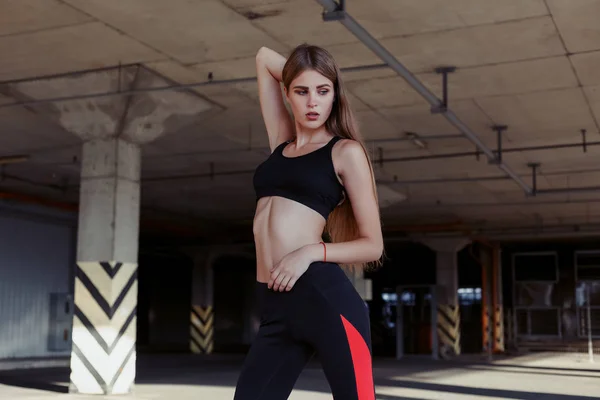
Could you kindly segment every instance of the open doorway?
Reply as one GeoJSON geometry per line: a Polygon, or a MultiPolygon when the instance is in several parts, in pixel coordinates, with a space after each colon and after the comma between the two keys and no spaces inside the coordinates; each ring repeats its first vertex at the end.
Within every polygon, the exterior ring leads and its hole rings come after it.
{"type": "Polygon", "coordinates": [[[436,305],[433,286],[429,285],[418,285],[414,286],[398,286],[396,294],[397,296],[397,319],[396,323],[397,331],[397,345],[396,358],[401,358],[406,355],[430,355],[435,354],[436,340],[435,321],[436,305]]]}

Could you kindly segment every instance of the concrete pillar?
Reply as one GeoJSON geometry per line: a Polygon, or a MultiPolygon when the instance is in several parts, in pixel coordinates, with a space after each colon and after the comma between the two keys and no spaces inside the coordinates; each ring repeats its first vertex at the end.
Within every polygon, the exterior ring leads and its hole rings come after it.
{"type": "Polygon", "coordinates": [[[436,285],[437,321],[437,328],[436,326],[438,355],[443,358],[450,358],[461,354],[460,340],[460,310],[458,302],[458,276],[457,253],[469,243],[469,240],[462,238],[445,238],[441,239],[424,239],[420,241],[436,252],[436,274],[437,278],[436,285]]]}
{"type": "MultiPolygon", "coordinates": [[[[192,303],[190,309],[190,351],[195,354],[211,354],[214,349],[215,316],[214,301],[214,272],[213,265],[221,256],[237,256],[255,258],[253,245],[211,245],[209,246],[193,246],[181,248],[193,261],[192,284],[192,303]]],[[[247,331],[252,332],[253,328],[250,324],[253,316],[249,315],[246,325],[247,331]]],[[[245,303],[239,306],[250,309],[245,303]]]]}
{"type": "MultiPolygon", "coordinates": [[[[36,108],[36,112],[83,140],[81,176],[78,245],[75,290],[76,313],[73,326],[73,349],[71,359],[71,391],[88,394],[103,394],[126,393],[131,390],[135,376],[135,358],[138,233],[140,197],[140,146],[199,122],[205,111],[221,107],[190,90],[182,91],[176,90],[114,97],[80,98],[54,102],[36,108]]],[[[10,86],[11,95],[16,98],[34,99],[132,89],[173,84],[171,80],[142,64],[124,66],[120,65],[41,79],[21,81],[10,86]]]]}
{"type": "Polygon", "coordinates": [[[481,269],[482,284],[481,285],[481,298],[482,320],[482,351],[489,356],[491,356],[493,347],[493,315],[494,311],[493,302],[493,272],[491,248],[484,245],[479,245],[478,257],[481,269]]]}
{"type": "Polygon", "coordinates": [[[77,258],[75,286],[75,314],[73,324],[70,387],[70,392],[90,394],[123,394],[131,391],[134,383],[136,362],[137,259],[138,253],[140,190],[140,146],[115,138],[90,140],[83,144],[77,258]]]}
{"type": "Polygon", "coordinates": [[[454,306],[458,306],[458,295],[457,297],[458,285],[457,252],[452,251],[447,251],[436,251],[436,272],[437,298],[440,303],[454,306]]]}
{"type": "Polygon", "coordinates": [[[479,247],[479,258],[482,270],[482,319],[483,351],[489,355],[496,353],[502,353],[505,351],[504,338],[504,319],[502,295],[501,263],[500,260],[500,248],[498,244],[481,244],[479,247]]]}

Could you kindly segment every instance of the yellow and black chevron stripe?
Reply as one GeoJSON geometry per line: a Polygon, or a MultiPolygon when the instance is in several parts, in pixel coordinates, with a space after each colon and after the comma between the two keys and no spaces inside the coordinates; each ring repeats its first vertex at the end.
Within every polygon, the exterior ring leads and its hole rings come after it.
{"type": "Polygon", "coordinates": [[[137,277],[137,264],[117,262],[79,262],[76,267],[75,291],[71,362],[70,391],[75,393],[90,394],[126,394],[130,392],[134,383],[136,371],[136,319],[138,284],[137,277]]]}
{"type": "Polygon", "coordinates": [[[445,305],[438,305],[437,314],[437,329],[439,345],[438,346],[439,355],[443,358],[450,358],[454,356],[460,355],[461,350],[460,345],[460,317],[459,306],[455,305],[445,305]]]}
{"type": "Polygon", "coordinates": [[[191,311],[190,342],[190,349],[192,353],[201,354],[211,354],[213,350],[214,328],[214,316],[212,306],[203,306],[193,305],[191,311]]]}

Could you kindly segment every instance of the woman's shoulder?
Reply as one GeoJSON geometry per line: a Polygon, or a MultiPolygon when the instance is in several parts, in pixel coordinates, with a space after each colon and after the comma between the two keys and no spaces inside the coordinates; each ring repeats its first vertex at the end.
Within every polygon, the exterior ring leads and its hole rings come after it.
{"type": "Polygon", "coordinates": [[[345,138],[337,135],[334,139],[334,149],[338,149],[340,151],[345,153],[350,152],[354,152],[358,150],[362,151],[363,147],[359,141],[352,138],[345,138]]]}
{"type": "Polygon", "coordinates": [[[332,156],[343,163],[349,163],[358,162],[366,157],[365,149],[361,143],[357,140],[351,138],[347,138],[339,137],[333,147],[333,152],[332,156]]]}

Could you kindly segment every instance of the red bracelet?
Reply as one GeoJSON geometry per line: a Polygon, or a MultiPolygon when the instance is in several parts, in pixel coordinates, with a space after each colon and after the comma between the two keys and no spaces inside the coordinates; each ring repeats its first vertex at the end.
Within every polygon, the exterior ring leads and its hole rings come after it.
{"type": "Polygon", "coordinates": [[[321,241],[320,243],[323,245],[324,251],[324,258],[323,262],[326,262],[326,252],[327,252],[325,243],[321,241]]]}

